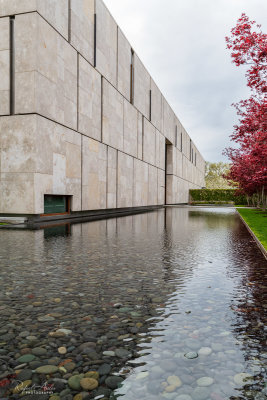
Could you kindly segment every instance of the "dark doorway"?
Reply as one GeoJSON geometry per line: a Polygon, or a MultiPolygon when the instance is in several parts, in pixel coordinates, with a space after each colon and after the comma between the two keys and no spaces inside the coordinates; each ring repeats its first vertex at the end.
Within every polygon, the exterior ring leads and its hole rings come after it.
{"type": "Polygon", "coordinates": [[[44,195],[44,213],[45,215],[52,214],[61,214],[70,213],[70,196],[58,195],[44,195]]]}

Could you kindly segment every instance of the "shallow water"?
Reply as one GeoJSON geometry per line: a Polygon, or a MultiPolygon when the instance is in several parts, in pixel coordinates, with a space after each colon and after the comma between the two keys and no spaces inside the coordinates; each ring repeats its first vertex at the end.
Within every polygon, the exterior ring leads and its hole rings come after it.
{"type": "MultiPolygon", "coordinates": [[[[71,400],[77,393],[84,392],[84,398],[121,398],[127,400],[151,399],[198,400],[247,399],[263,400],[267,398],[266,377],[266,312],[267,306],[266,261],[234,210],[230,208],[199,208],[173,207],[150,213],[35,231],[18,231],[0,230],[0,281],[1,285],[0,304],[1,319],[0,332],[0,398],[14,399],[20,396],[12,391],[19,380],[31,379],[30,391],[48,381],[54,394],[58,393],[62,399],[71,400]],[[99,370],[98,387],[94,391],[70,388],[67,382],[72,375],[99,370]],[[53,364],[62,368],[48,376],[34,372],[40,366],[53,364]],[[15,370],[27,372],[5,381],[7,375],[14,374],[15,370]],[[24,362],[18,357],[33,353],[34,359],[24,362]],[[58,337],[52,335],[61,328],[69,330],[58,337]],[[58,347],[66,347],[66,354],[59,354],[58,347]],[[188,359],[191,353],[195,353],[196,358],[188,359]],[[41,355],[34,349],[42,347],[41,355]]],[[[48,395],[26,394],[23,399],[46,399],[48,395]]]]}

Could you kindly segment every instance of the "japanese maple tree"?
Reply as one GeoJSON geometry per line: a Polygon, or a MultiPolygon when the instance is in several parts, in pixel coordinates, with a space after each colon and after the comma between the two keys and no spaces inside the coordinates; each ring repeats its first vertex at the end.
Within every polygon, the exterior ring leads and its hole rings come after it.
{"type": "Polygon", "coordinates": [[[249,195],[261,192],[262,198],[267,189],[267,35],[261,32],[260,25],[256,25],[255,21],[250,21],[246,15],[242,14],[236,25],[231,31],[231,36],[226,38],[227,46],[231,51],[231,56],[233,61],[238,67],[242,65],[248,66],[246,74],[247,80],[247,86],[251,89],[252,93],[251,97],[234,105],[237,111],[239,117],[239,124],[234,126],[234,131],[230,138],[240,146],[237,149],[229,148],[225,151],[232,163],[227,179],[237,182],[241,191],[249,195]]]}

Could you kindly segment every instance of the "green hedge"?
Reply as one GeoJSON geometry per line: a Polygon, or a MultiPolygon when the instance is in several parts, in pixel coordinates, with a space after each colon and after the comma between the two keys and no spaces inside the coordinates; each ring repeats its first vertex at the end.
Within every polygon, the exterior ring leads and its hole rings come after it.
{"type": "Polygon", "coordinates": [[[247,204],[246,197],[242,195],[235,195],[236,191],[235,189],[191,189],[190,192],[190,201],[196,202],[197,201],[201,201],[201,202],[205,201],[209,204],[212,202],[233,202],[236,204],[244,205],[247,204]]]}

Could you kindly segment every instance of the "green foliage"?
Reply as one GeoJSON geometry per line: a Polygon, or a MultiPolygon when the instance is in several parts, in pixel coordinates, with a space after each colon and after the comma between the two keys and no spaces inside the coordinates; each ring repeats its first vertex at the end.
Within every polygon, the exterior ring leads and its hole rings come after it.
{"type": "Polygon", "coordinates": [[[267,213],[257,209],[245,208],[239,208],[238,211],[245,221],[249,226],[253,232],[257,237],[267,251],[267,213]]]}
{"type": "Polygon", "coordinates": [[[204,202],[207,204],[212,204],[220,202],[222,203],[220,204],[233,202],[235,204],[247,204],[246,197],[242,195],[238,195],[238,196],[235,195],[236,191],[235,189],[191,189],[190,192],[190,200],[194,202],[204,202]]]}
{"type": "Polygon", "coordinates": [[[206,188],[211,189],[228,189],[232,187],[227,180],[223,178],[223,175],[225,175],[229,172],[230,166],[229,164],[221,162],[216,163],[206,162],[205,169],[205,176],[206,188]]]}

